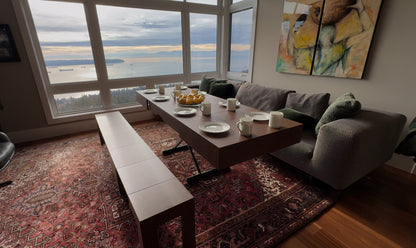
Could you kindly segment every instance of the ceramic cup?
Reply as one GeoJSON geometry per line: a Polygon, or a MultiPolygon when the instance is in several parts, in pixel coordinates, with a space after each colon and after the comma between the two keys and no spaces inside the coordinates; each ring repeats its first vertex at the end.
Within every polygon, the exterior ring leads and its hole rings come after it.
{"type": "Polygon", "coordinates": [[[208,116],[211,114],[211,104],[212,103],[208,102],[205,101],[200,104],[200,109],[203,115],[208,116]]]}
{"type": "Polygon", "coordinates": [[[252,134],[253,122],[253,118],[249,117],[242,117],[237,123],[236,125],[239,130],[241,135],[246,136],[251,136],[252,134]]]}
{"type": "Polygon", "coordinates": [[[271,111],[270,113],[269,126],[273,128],[279,128],[281,127],[281,123],[284,116],[284,114],[282,112],[278,111],[271,111]]]}
{"type": "Polygon", "coordinates": [[[165,87],[163,85],[159,85],[158,87],[159,93],[160,95],[164,95],[165,93],[165,87]]]}
{"type": "Polygon", "coordinates": [[[181,91],[179,90],[174,90],[171,92],[171,96],[172,96],[174,101],[176,102],[177,97],[180,95],[181,91]]]}
{"type": "Polygon", "coordinates": [[[236,109],[237,99],[235,98],[228,98],[227,101],[227,110],[229,111],[233,111],[233,113],[236,109]]]}
{"type": "Polygon", "coordinates": [[[181,85],[179,84],[175,84],[175,89],[177,90],[181,90],[181,85]]]}

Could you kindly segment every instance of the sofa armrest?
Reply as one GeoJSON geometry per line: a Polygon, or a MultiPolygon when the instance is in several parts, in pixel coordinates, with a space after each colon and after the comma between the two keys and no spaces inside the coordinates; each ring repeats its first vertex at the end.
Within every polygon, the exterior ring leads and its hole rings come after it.
{"type": "Polygon", "coordinates": [[[354,182],[390,159],[397,144],[406,120],[405,116],[400,114],[366,110],[362,110],[356,117],[341,119],[329,123],[322,126],[318,134],[311,165],[318,168],[319,176],[336,188],[341,189],[354,182]]]}

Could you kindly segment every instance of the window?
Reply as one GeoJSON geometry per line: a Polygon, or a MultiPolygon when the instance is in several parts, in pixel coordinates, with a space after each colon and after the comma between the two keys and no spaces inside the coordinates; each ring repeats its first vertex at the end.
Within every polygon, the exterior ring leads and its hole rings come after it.
{"type": "Polygon", "coordinates": [[[183,74],[182,49],[181,16],[180,12],[116,7],[99,5],[97,8],[98,16],[106,61],[107,70],[109,79],[142,77],[175,74],[183,74]]]}
{"type": "Polygon", "coordinates": [[[37,32],[50,83],[53,84],[96,80],[97,76],[95,70],[94,64],[83,4],[45,1],[37,0],[29,0],[30,5],[34,22],[37,32]]]}
{"type": "Polygon", "coordinates": [[[82,92],[63,94],[58,94],[53,96],[55,100],[58,113],[70,113],[77,112],[81,110],[94,109],[102,107],[101,99],[99,95],[99,91],[89,91],[87,92],[82,92]]]}
{"type": "Polygon", "coordinates": [[[257,1],[251,0],[241,0],[239,1],[233,0],[230,9],[230,23],[229,25],[230,29],[228,59],[227,77],[233,79],[251,81],[252,74],[251,70],[253,58],[254,29],[255,25],[255,18],[257,6],[257,1]]]}
{"type": "Polygon", "coordinates": [[[252,19],[253,11],[254,10],[250,9],[239,12],[233,13],[231,16],[231,38],[229,66],[229,71],[234,72],[241,72],[248,73],[250,57],[251,39],[252,19]]]}
{"type": "Polygon", "coordinates": [[[153,88],[158,84],[172,85],[176,83],[187,84],[200,80],[203,74],[213,77],[226,77],[228,67],[233,71],[242,71],[250,73],[251,47],[251,21],[256,0],[243,0],[235,5],[231,4],[229,8],[223,8],[223,3],[230,4],[231,0],[218,1],[214,0],[159,1],[145,0],[141,1],[121,0],[116,1],[64,0],[12,0],[22,33],[48,123],[66,122],[90,117],[95,113],[115,108],[138,110],[139,105],[134,98],[136,89],[153,88]],[[229,21],[228,15],[232,15],[232,25],[229,21]],[[228,47],[233,48],[230,53],[228,47]]]}
{"type": "Polygon", "coordinates": [[[197,14],[190,14],[190,30],[191,52],[191,69],[193,73],[197,72],[201,72],[216,71],[216,52],[217,48],[216,43],[217,37],[216,33],[217,29],[217,15],[197,14]]]}
{"type": "Polygon", "coordinates": [[[144,86],[140,86],[138,87],[120,88],[116,89],[112,89],[110,90],[111,94],[111,103],[116,106],[120,105],[133,104],[136,102],[136,91],[146,89],[146,87],[144,86]]]}

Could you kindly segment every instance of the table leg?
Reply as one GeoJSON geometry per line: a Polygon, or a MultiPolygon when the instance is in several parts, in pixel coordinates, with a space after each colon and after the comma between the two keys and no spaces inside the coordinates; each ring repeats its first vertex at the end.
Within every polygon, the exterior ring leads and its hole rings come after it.
{"type": "Polygon", "coordinates": [[[189,149],[190,148],[186,145],[182,146],[179,146],[183,141],[184,140],[180,140],[173,148],[162,151],[164,152],[161,153],[165,156],[178,152],[184,151],[189,149]]]}

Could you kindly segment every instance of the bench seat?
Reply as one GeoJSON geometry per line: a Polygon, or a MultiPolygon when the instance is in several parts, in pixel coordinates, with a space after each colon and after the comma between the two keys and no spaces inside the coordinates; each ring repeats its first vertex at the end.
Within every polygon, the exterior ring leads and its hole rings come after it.
{"type": "Polygon", "coordinates": [[[195,233],[194,198],[179,180],[170,171],[148,146],[122,115],[117,111],[95,115],[99,130],[101,145],[106,144],[108,150],[112,161],[114,172],[117,178],[121,193],[128,196],[129,202],[129,206],[138,224],[141,247],[149,248],[158,246],[157,228],[162,224],[170,220],[179,216],[181,216],[183,247],[195,247],[195,233]]]}

